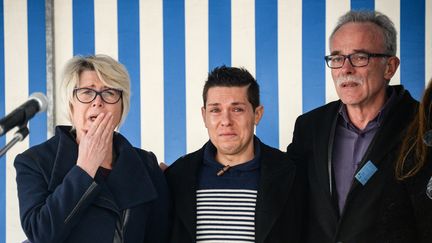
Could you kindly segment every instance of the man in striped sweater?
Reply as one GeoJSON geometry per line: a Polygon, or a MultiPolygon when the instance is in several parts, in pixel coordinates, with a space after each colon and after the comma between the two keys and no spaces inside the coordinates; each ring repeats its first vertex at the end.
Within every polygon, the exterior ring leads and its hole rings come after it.
{"type": "Polygon", "coordinates": [[[263,144],[254,134],[254,129],[262,117],[264,109],[260,103],[258,83],[246,69],[221,66],[210,72],[203,91],[203,100],[202,115],[210,140],[199,150],[180,158],[165,171],[174,201],[174,227],[171,235],[172,241],[177,243],[198,242],[229,242],[233,243],[248,242],[270,243],[289,242],[302,242],[304,201],[305,176],[300,174],[305,170],[296,167],[281,151],[263,144]]]}

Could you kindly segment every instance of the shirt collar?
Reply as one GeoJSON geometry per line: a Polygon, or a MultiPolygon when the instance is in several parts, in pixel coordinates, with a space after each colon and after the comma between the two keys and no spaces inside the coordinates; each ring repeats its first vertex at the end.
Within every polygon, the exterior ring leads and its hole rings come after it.
{"type": "MultiPolygon", "coordinates": [[[[383,106],[381,108],[377,115],[373,120],[369,121],[369,123],[376,123],[377,127],[381,126],[383,120],[387,114],[390,109],[391,106],[395,103],[397,99],[397,95],[394,89],[394,87],[390,86],[388,86],[386,92],[387,99],[383,106]]],[[[339,115],[344,119],[340,119],[343,125],[346,127],[350,126],[355,127],[351,122],[349,118],[347,113],[347,109],[345,104],[341,103],[341,105],[339,109],[339,115]]]]}

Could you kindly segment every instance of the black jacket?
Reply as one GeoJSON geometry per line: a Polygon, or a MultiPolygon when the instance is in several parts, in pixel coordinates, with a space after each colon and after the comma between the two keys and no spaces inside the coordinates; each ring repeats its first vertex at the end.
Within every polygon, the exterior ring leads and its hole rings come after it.
{"type": "MultiPolygon", "coordinates": [[[[339,214],[332,167],[332,160],[333,142],[339,109],[342,101],[335,101],[304,114],[298,117],[295,127],[293,141],[287,148],[287,152],[296,162],[305,164],[308,169],[309,197],[309,215],[308,238],[307,243],[333,243],[337,242],[350,243],[405,243],[417,241],[388,241],[380,236],[381,229],[380,221],[386,208],[391,206],[384,199],[384,191],[397,187],[394,170],[394,164],[396,160],[403,133],[415,114],[418,104],[402,86],[393,86],[398,98],[388,112],[365,154],[358,168],[359,170],[367,161],[372,161],[378,169],[364,186],[354,178],[341,216],[339,214]]],[[[406,224],[407,217],[400,217],[396,223],[401,226],[406,224]]],[[[388,239],[403,233],[395,230],[389,233],[388,239]]],[[[405,194],[399,193],[398,196],[405,198],[405,194]]]]}
{"type": "MultiPolygon", "coordinates": [[[[386,189],[383,193],[383,204],[388,206],[383,209],[378,224],[380,225],[377,239],[383,242],[401,242],[432,243],[432,200],[426,194],[427,184],[432,175],[432,152],[429,148],[428,161],[420,171],[415,175],[397,183],[393,186],[386,189]]],[[[414,156],[411,152],[407,158],[407,168],[413,165],[414,156]]]]}
{"type": "MultiPolygon", "coordinates": [[[[304,242],[300,239],[303,228],[303,221],[304,217],[303,212],[305,180],[304,176],[298,173],[296,166],[289,160],[285,154],[260,142],[261,150],[260,178],[258,189],[255,219],[255,237],[257,243],[280,243],[284,242],[297,243],[304,242]]],[[[171,165],[166,172],[167,179],[172,195],[174,202],[174,223],[171,242],[182,243],[195,242],[196,228],[196,195],[198,172],[203,160],[204,147],[197,151],[180,158],[171,165]]]]}
{"type": "Polygon", "coordinates": [[[113,139],[117,156],[114,167],[106,180],[94,180],[76,164],[78,153],[78,146],[69,131],[71,127],[57,127],[55,136],[43,143],[29,149],[16,157],[14,164],[17,172],[17,181],[21,223],[25,233],[31,242],[37,243],[81,242],[98,242],[102,243],[125,242],[135,243],[140,242],[167,242],[171,224],[169,219],[170,207],[168,188],[164,177],[157,163],[156,158],[152,153],[133,147],[124,137],[116,133],[113,139]]]}

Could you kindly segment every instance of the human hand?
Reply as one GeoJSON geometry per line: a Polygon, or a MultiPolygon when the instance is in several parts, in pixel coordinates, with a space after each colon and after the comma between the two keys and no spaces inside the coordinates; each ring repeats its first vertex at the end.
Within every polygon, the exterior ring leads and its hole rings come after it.
{"type": "Polygon", "coordinates": [[[94,121],[87,132],[81,137],[78,149],[78,153],[77,166],[81,167],[85,171],[92,177],[94,177],[99,166],[105,161],[112,162],[112,142],[115,125],[113,122],[113,115],[109,112],[108,114],[100,113],[94,121]]]}
{"type": "Polygon", "coordinates": [[[165,171],[168,167],[168,165],[163,162],[161,162],[160,161],[159,166],[162,171],[165,171]]]}

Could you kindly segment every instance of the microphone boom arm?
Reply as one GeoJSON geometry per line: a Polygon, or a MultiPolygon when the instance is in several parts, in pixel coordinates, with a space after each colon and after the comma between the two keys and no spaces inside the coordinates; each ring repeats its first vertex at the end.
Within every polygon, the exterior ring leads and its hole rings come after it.
{"type": "Polygon", "coordinates": [[[29,133],[29,130],[26,124],[27,124],[27,121],[24,125],[20,126],[20,128],[15,132],[14,136],[4,147],[0,149],[0,158],[11,148],[18,142],[23,140],[29,133]]]}

